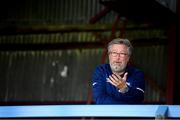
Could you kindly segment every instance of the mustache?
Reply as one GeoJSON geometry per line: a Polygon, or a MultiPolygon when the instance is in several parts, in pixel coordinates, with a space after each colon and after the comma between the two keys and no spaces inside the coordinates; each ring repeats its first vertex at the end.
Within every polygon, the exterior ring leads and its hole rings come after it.
{"type": "Polygon", "coordinates": [[[112,62],[113,65],[117,65],[122,64],[122,62],[112,62]]]}

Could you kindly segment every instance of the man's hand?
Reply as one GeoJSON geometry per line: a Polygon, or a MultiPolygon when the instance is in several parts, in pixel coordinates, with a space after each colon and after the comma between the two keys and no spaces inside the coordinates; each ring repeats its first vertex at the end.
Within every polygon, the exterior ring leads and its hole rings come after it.
{"type": "Polygon", "coordinates": [[[110,75],[108,79],[107,77],[107,82],[111,83],[113,85],[118,88],[121,92],[125,92],[127,90],[128,86],[126,85],[127,75],[129,73],[126,72],[122,78],[120,75],[114,74],[110,75]]]}

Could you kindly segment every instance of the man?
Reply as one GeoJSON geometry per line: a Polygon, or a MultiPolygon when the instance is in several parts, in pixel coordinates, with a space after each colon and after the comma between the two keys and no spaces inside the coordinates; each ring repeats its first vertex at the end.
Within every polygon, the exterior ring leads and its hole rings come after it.
{"type": "Polygon", "coordinates": [[[104,64],[97,66],[93,75],[93,84],[92,82],[93,88],[93,98],[96,104],[141,104],[144,98],[144,88],[145,90],[144,76],[143,72],[136,68],[129,65],[128,64],[130,57],[131,56],[133,47],[128,39],[122,39],[118,38],[109,42],[108,46],[109,64],[104,64]]]}

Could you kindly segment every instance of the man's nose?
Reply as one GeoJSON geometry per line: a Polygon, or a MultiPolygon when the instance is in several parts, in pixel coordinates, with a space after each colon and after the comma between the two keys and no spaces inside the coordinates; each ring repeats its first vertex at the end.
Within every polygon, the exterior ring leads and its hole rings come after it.
{"type": "Polygon", "coordinates": [[[118,54],[116,58],[118,61],[122,60],[122,58],[120,54],[118,54]]]}

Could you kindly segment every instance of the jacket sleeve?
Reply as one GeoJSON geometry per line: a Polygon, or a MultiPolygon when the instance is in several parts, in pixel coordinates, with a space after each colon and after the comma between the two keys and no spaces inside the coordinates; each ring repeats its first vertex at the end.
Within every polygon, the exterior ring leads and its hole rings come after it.
{"type": "Polygon", "coordinates": [[[107,94],[106,89],[106,80],[105,75],[106,77],[105,73],[106,74],[103,70],[103,68],[97,67],[95,70],[94,74],[93,75],[93,80],[92,84],[93,90],[93,99],[96,104],[120,104],[120,100],[119,102],[116,98],[110,96],[110,95],[107,94]]]}

